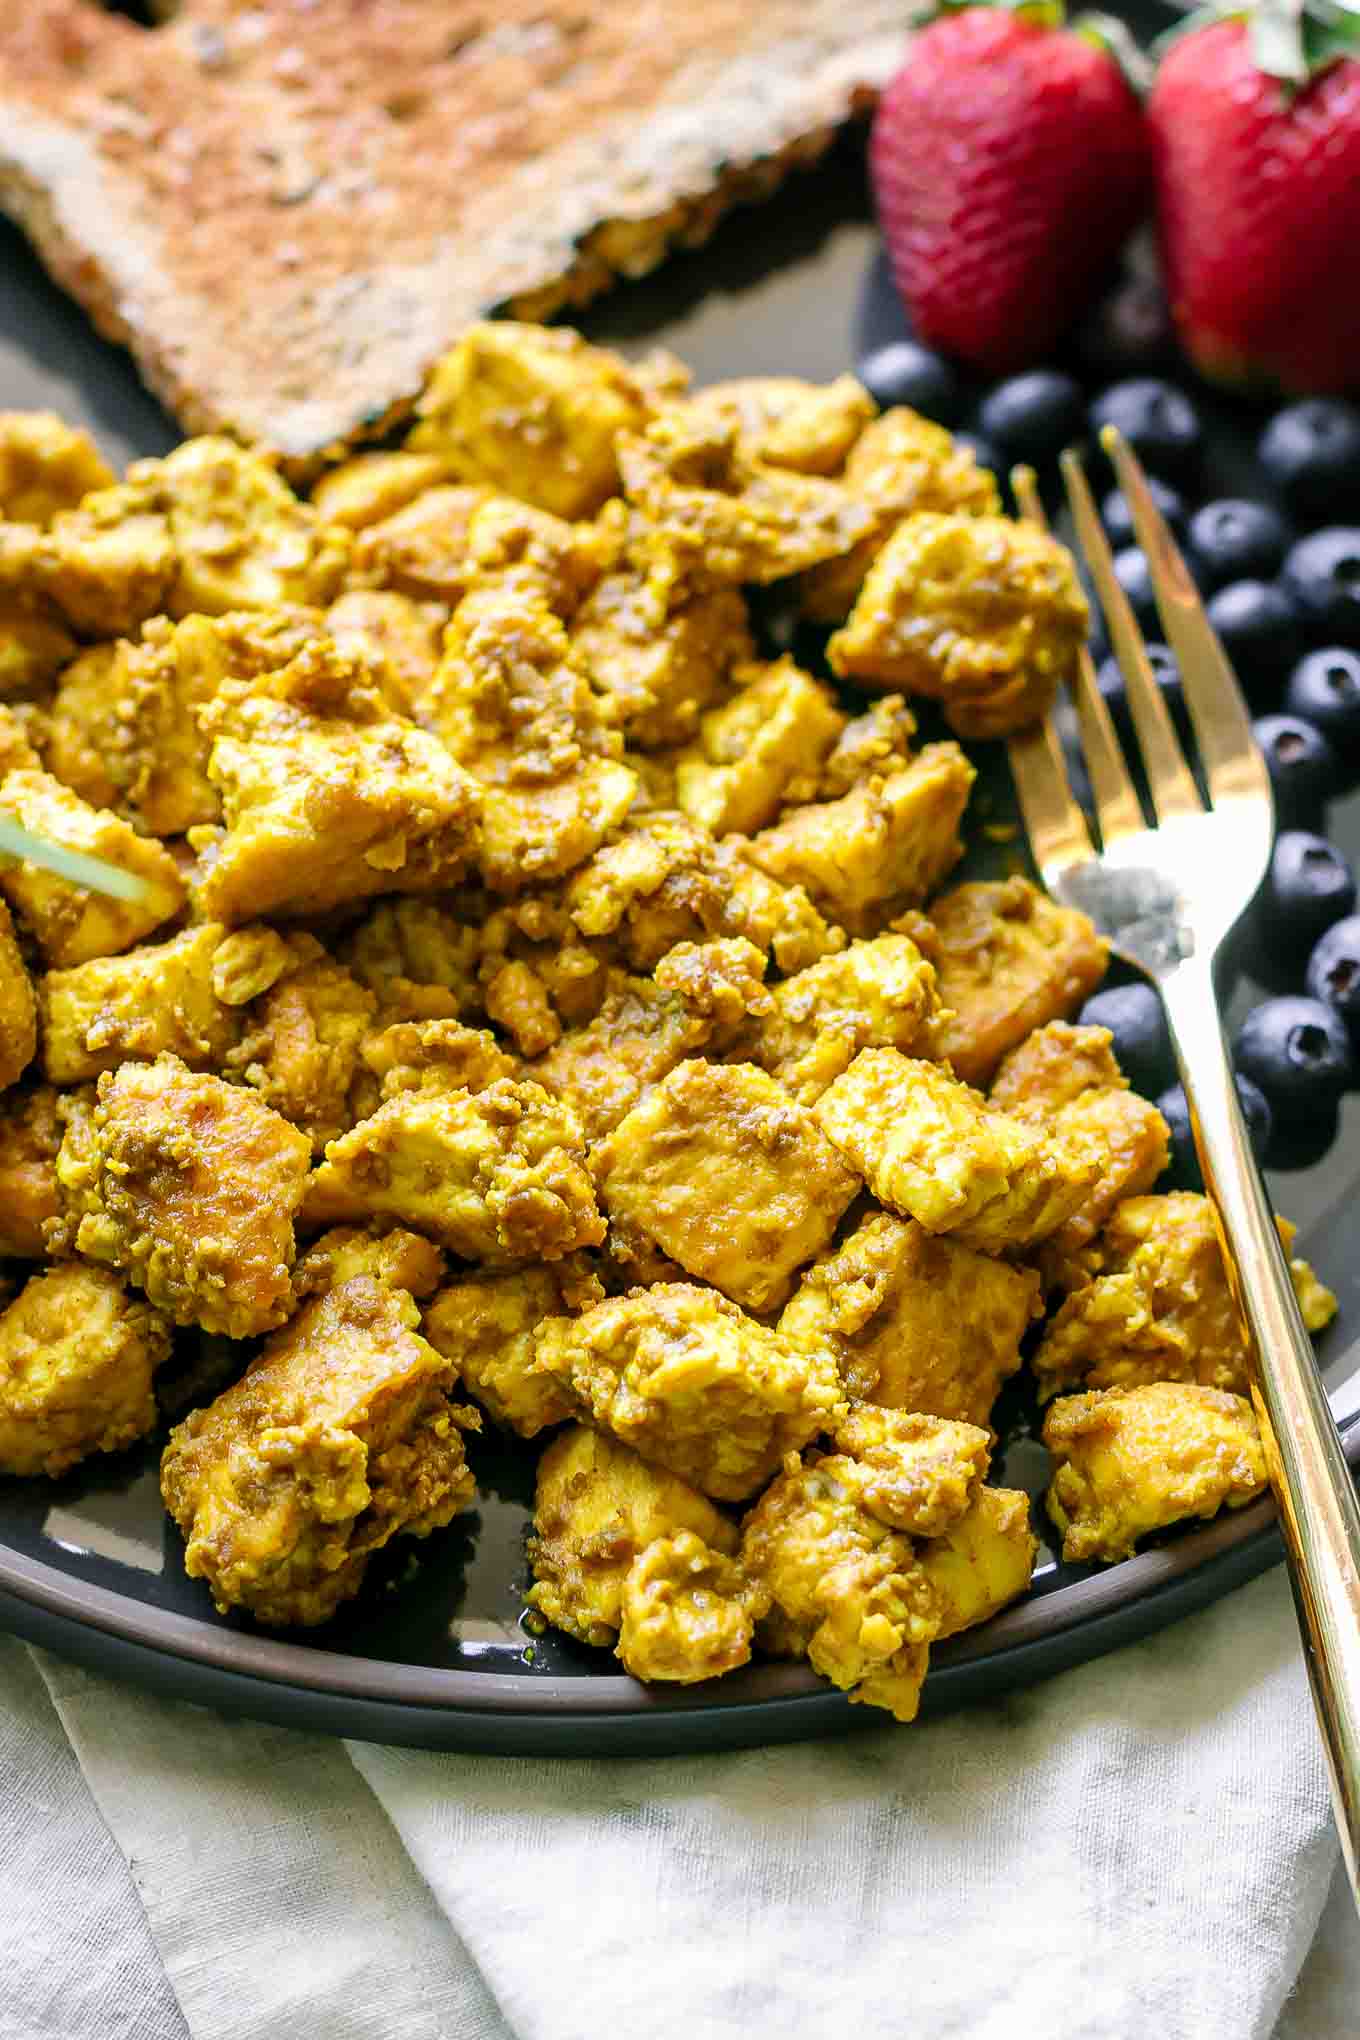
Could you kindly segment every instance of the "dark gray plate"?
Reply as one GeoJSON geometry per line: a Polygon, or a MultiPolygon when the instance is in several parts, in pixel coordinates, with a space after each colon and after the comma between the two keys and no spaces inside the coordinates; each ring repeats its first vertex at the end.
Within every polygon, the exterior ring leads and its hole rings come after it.
{"type": "MultiPolygon", "coordinates": [[[[478,1440],[479,1507],[422,1546],[384,1556],[358,1599],[322,1636],[272,1636],[213,1613],[204,1587],[184,1577],[181,1542],[158,1503],[155,1446],[82,1467],[60,1483],[0,1482],[0,1624],[71,1657],[174,1695],[274,1721],[416,1746],[566,1754],[666,1752],[779,1741],[838,1730],[866,1716],[797,1665],[755,1666],[709,1687],[649,1692],[618,1673],[613,1658],[556,1636],[533,1640],[519,1623],[533,1455],[478,1440]]],[[[851,146],[761,210],[732,220],[705,252],[676,260],[661,277],[618,294],[587,321],[594,332],[633,349],[663,341],[691,363],[700,379],[768,371],[829,378],[854,361],[860,332],[884,333],[896,315],[875,269],[859,160],[851,146]]],[[[1273,1504],[1263,1503],[1166,1541],[1113,1570],[1066,1567],[1045,1550],[1031,1597],[982,1628],[935,1652],[924,1705],[938,1711],[1051,1672],[1158,1627],[1219,1595],[1279,1558],[1273,1504]]],[[[112,459],[162,451],[178,437],[117,351],[103,346],[38,271],[18,237],[0,230],[0,405],[49,404],[91,425],[112,459]]],[[[1308,1249],[1344,1304],[1324,1349],[1327,1379],[1352,1459],[1360,1459],[1360,1274],[1347,1188],[1360,1163],[1354,1124],[1326,1163],[1277,1185],[1280,1205],[1306,1225],[1308,1249]]],[[[1039,1493],[1045,1456],[1032,1438],[1032,1413],[1017,1392],[998,1416],[1006,1438],[994,1477],[1039,1493]]],[[[1214,466],[1239,482],[1249,440],[1228,412],[1215,418],[1214,466]]],[[[983,756],[982,793],[992,820],[1010,811],[1004,760],[983,756]]],[[[1353,802],[1333,819],[1348,847],[1360,850],[1360,816],[1353,802]]]]}

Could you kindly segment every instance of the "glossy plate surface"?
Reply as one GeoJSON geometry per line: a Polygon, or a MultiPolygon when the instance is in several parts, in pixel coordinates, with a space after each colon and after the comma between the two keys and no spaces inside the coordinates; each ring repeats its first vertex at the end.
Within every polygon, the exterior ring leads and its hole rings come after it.
{"type": "MultiPolygon", "coordinates": [[[[360,1598],[321,1636],[263,1634],[244,1621],[217,1618],[202,1584],[184,1578],[181,1541],[158,1502],[157,1445],[79,1468],[59,1483],[0,1481],[0,1625],[107,1671],[222,1709],[373,1740],[518,1753],[662,1753],[777,1741],[836,1731],[868,1717],[797,1665],[759,1665],[708,1687],[649,1692],[620,1674],[613,1658],[552,1634],[535,1640],[520,1624],[533,1453],[474,1440],[479,1505],[442,1534],[381,1556],[360,1598]]],[[[875,255],[857,152],[849,145],[762,210],[733,218],[704,252],[675,260],[661,277],[618,293],[585,322],[593,333],[635,351],[661,341],[690,362],[698,379],[773,372],[828,379],[852,364],[864,339],[890,336],[898,316],[875,255]]],[[[1074,1663],[1175,1619],[1279,1559],[1273,1504],[1265,1503],[1175,1536],[1113,1570],[1064,1566],[1045,1549],[1032,1594],[1019,1606],[935,1652],[924,1704],[939,1711],[1074,1663]]],[[[47,404],[92,426],[112,459],[165,451],[179,436],[139,386],[123,355],[102,345],[40,273],[17,236],[0,229],[0,406],[47,404]]],[[[1338,1144],[1324,1163],[1276,1181],[1277,1204],[1303,1224],[1306,1248],[1343,1303],[1321,1351],[1351,1463],[1360,1460],[1360,1226],[1351,1215],[1351,1184],[1360,1177],[1360,1127],[1349,1099],[1338,1144]]],[[[1006,1439],[991,1477],[1039,1493],[1045,1458],[1032,1436],[1033,1411],[1014,1390],[996,1416],[1006,1439]]],[[[981,790],[971,829],[986,821],[992,841],[973,855],[1017,866],[1019,843],[997,841],[1013,811],[1003,757],[981,752],[981,790]]],[[[1221,490],[1250,484],[1249,420],[1224,410],[1212,419],[1211,476],[1221,490]]],[[[1360,849],[1360,801],[1333,810],[1332,831],[1353,854],[1360,849]]]]}

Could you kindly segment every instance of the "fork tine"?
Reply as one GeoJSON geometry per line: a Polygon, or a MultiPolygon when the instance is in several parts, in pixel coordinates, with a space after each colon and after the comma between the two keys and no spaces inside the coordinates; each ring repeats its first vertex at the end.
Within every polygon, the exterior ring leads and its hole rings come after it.
{"type": "Polygon", "coordinates": [[[1251,732],[1250,717],[1231,666],[1208,620],[1181,554],[1151,496],[1141,464],[1125,440],[1111,426],[1101,437],[1132,513],[1139,542],[1146,558],[1167,640],[1177,659],[1211,796],[1215,804],[1240,793],[1258,796],[1269,787],[1269,776],[1251,732]]]}
{"type": "MultiPolygon", "coordinates": [[[[1095,857],[1095,849],[1082,811],[1071,791],[1058,733],[1051,714],[1041,722],[1014,734],[1008,742],[1008,758],[1032,855],[1045,884],[1051,887],[1059,874],[1069,866],[1095,857]]],[[[1012,472],[1012,485],[1025,516],[1042,527],[1044,518],[1032,468],[1018,467],[1012,472]]]]}
{"type": "MultiPolygon", "coordinates": [[[[1083,645],[1078,655],[1074,692],[1082,750],[1091,784],[1103,843],[1106,848],[1121,837],[1144,830],[1145,822],[1109,712],[1098,687],[1089,651],[1083,645]]],[[[1012,474],[1012,488],[1026,518],[1047,532],[1048,526],[1031,468],[1016,468],[1012,474]]]]}
{"type": "Polygon", "coordinates": [[[1125,685],[1158,821],[1203,812],[1203,803],[1183,754],[1163,696],[1153,676],[1134,615],[1114,572],[1112,558],[1079,457],[1070,449],[1061,456],[1062,473],[1081,548],[1096,587],[1125,685]]]}

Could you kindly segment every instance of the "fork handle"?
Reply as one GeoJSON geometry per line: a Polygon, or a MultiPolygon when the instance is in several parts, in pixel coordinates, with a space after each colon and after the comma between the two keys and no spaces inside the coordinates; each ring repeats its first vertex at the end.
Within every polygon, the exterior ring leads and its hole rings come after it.
{"type": "Polygon", "coordinates": [[[1239,1105],[1208,958],[1191,957],[1168,974],[1161,986],[1206,1186],[1213,1204],[1228,1276],[1254,1352],[1252,1393],[1278,1508],[1312,1692],[1326,1750],[1336,1824],[1353,1892],[1360,1904],[1357,1864],[1360,1859],[1360,1507],[1290,1276],[1289,1268],[1239,1105]]]}

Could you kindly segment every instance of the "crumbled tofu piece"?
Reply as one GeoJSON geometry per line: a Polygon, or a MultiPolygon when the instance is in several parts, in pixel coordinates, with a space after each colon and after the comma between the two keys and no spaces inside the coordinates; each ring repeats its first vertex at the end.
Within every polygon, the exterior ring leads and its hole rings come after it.
{"type": "Polygon", "coordinates": [[[876,416],[875,402],[855,377],[844,375],[823,386],[787,376],[738,378],[704,386],[691,395],[688,406],[697,415],[734,427],[747,454],[754,459],[803,473],[830,476],[840,472],[858,439],[876,416]]]}
{"type": "Polygon", "coordinates": [[[1031,1528],[1029,1497],[1025,1492],[980,1486],[967,1512],[921,1549],[921,1565],[932,1591],[940,1623],[939,1640],[980,1624],[1028,1589],[1039,1544],[1031,1528]]]}
{"type": "Polygon", "coordinates": [[[152,1429],[157,1419],[152,1374],[170,1353],[170,1323],[148,1303],[130,1295],[120,1281],[105,1270],[70,1261],[33,1276],[0,1317],[0,1474],[58,1476],[93,1452],[118,1452],[152,1429]]]}
{"type": "Polygon", "coordinates": [[[306,1138],[252,1094],[208,1074],[191,1073],[177,1057],[166,1053],[150,1064],[129,1063],[99,1079],[97,1103],[69,1114],[56,1172],[70,1214],[53,1245],[71,1246],[91,1260],[123,1271],[176,1321],[235,1338],[250,1337],[282,1324],[292,1306],[293,1221],[305,1187],[310,1151],[306,1138]]]}
{"type": "Polygon", "coordinates": [[[733,675],[738,690],[730,701],[700,717],[698,740],[674,761],[677,804],[692,820],[716,836],[754,833],[773,820],[798,783],[815,787],[823,763],[846,723],[831,691],[784,657],[769,665],[742,667],[733,675]]]}
{"type": "Polygon", "coordinates": [[[635,775],[620,759],[621,741],[605,719],[584,675],[571,664],[567,635],[531,577],[490,584],[467,597],[454,615],[426,710],[430,726],[479,785],[482,810],[478,852],[479,868],[493,891],[510,892],[561,875],[581,863],[626,816],[636,788],[635,775]]]}
{"type": "Polygon", "coordinates": [[[358,1590],[371,1555],[398,1534],[422,1536],[446,1524],[475,1498],[475,1482],[465,1463],[461,1430],[476,1426],[476,1415],[449,1402],[453,1370],[417,1332],[418,1312],[411,1296],[361,1274],[307,1303],[265,1346],[237,1383],[174,1429],[162,1460],[161,1480],[164,1502],[186,1538],[185,1571],[207,1581],[218,1609],[243,1608],[264,1624],[313,1625],[326,1620],[358,1590]]]}
{"type": "Polygon", "coordinates": [[[735,1561],[723,1556],[689,1530],[682,1530],[670,1537],[656,1539],[636,1556],[623,1582],[618,1657],[634,1678],[687,1684],[718,1676],[749,1661],[756,1619],[768,1609],[769,1595],[753,1585],[735,1561]]]}
{"type": "Polygon", "coordinates": [[[912,742],[917,732],[917,721],[900,694],[877,696],[865,712],[848,721],[822,766],[815,798],[825,801],[838,799],[869,777],[886,779],[912,761],[912,742]]]}
{"type": "MultiPolygon", "coordinates": [[[[1093,1246],[1071,1272],[1076,1286],[1051,1321],[1033,1362],[1042,1398],[1073,1387],[1099,1390],[1175,1380],[1244,1393],[1249,1385],[1248,1354],[1225,1273],[1211,1206],[1202,1195],[1180,1193],[1131,1197],[1116,1207],[1093,1246]]],[[[1336,1298],[1318,1282],[1307,1262],[1293,1260],[1291,1270],[1309,1330],[1321,1331],[1336,1312],[1336,1298]]],[[[1288,1250],[1293,1228],[1280,1219],[1280,1232],[1288,1250]]]]}
{"type": "Polygon", "coordinates": [[[1088,1198],[1046,1245],[1045,1256],[1063,1258],[1081,1252],[1121,1200],[1150,1190],[1169,1162],[1169,1128],[1155,1105],[1131,1090],[1111,1051],[1112,1037],[1106,1029],[1053,1022],[1035,1032],[1005,1058],[989,1093],[993,1104],[1025,1122],[1054,1129],[1065,1140],[1086,1142],[1100,1172],[1088,1198]]]}
{"type": "Polygon", "coordinates": [[[300,1299],[337,1288],[341,1284],[362,1275],[423,1300],[433,1295],[445,1277],[445,1258],[441,1250],[426,1239],[407,1230],[379,1225],[370,1228],[338,1227],[325,1232],[299,1257],[294,1270],[294,1290],[300,1299]]]}
{"type": "Polygon", "coordinates": [[[890,1046],[909,1053],[930,1053],[939,1006],[934,969],[907,935],[889,934],[857,942],[776,984],[769,995],[769,1010],[761,1016],[752,1035],[751,1055],[805,1104],[812,1104],[864,1047],[890,1046]]]}
{"type": "Polygon", "coordinates": [[[1044,1442],[1058,1463],[1047,1496],[1048,1513],[1063,1536],[1063,1556],[1069,1563],[1096,1559],[1111,1564],[1131,1555],[1141,1537],[1189,1517],[1211,1518],[1221,1507],[1239,1508],[1267,1487],[1267,1471],[1256,1415],[1246,1397],[1197,1384],[1163,1381],[1066,1397],[1053,1404],[1044,1422],[1044,1442]]]}
{"type": "Polygon", "coordinates": [[[388,898],[375,903],[337,952],[353,973],[376,994],[384,1011],[400,1007],[417,988],[447,993],[446,1017],[453,1017],[475,1002],[481,942],[480,931],[457,920],[443,904],[419,898],[388,898]]]}
{"type": "Polygon", "coordinates": [[[403,1091],[428,1089],[482,1091],[499,1080],[514,1078],[519,1072],[515,1060],[503,1050],[489,1031],[471,1028],[453,1019],[394,1022],[365,1036],[360,1051],[364,1066],[378,1082],[383,1099],[403,1091]]]}
{"type": "Polygon", "coordinates": [[[600,1289],[571,1262],[499,1274],[460,1276],[440,1290],[426,1309],[423,1329],[427,1338],[456,1368],[460,1381],[496,1422],[527,1439],[574,1416],[577,1405],[568,1391],[549,1374],[533,1369],[538,1326],[569,1308],[569,1299],[582,1295],[597,1301],[600,1289]]]}
{"type": "Polygon", "coordinates": [[[442,634],[449,615],[443,603],[423,602],[389,590],[350,589],[325,610],[324,628],[343,655],[362,661],[380,676],[380,687],[400,713],[415,716],[416,706],[427,694],[441,656],[442,634]]]}
{"type": "Polygon", "coordinates": [[[39,982],[44,1073],[53,1084],[68,1085],[88,1080],[129,1060],[151,1061],[168,1050],[191,1068],[219,1069],[240,1034],[240,1015],[219,999],[215,987],[215,958],[225,933],[220,923],[197,923],[166,941],[110,957],[98,957],[69,969],[49,971],[39,982]]]}
{"type": "Polygon", "coordinates": [[[113,484],[114,477],[88,434],[67,424],[55,412],[35,411],[0,411],[0,517],[12,522],[46,528],[59,511],[75,507],[86,494],[113,484]]]}
{"type": "Polygon", "coordinates": [[[948,1237],[932,1237],[917,1222],[874,1211],[806,1273],[779,1320],[779,1328],[789,1339],[829,1346],[836,1355],[847,1394],[863,1402],[986,1425],[1001,1385],[1021,1366],[1021,1339],[1042,1305],[1037,1273],[977,1252],[948,1237]]]}
{"type": "Polygon", "coordinates": [[[892,916],[928,896],[963,854],[959,827],[977,773],[955,743],[927,745],[912,762],[882,778],[871,774],[839,798],[793,807],[750,840],[749,858],[764,871],[786,885],[802,885],[823,913],[855,934],[876,934],[892,916]]]}
{"type": "Polygon", "coordinates": [[[755,459],[748,453],[732,423],[706,415],[698,404],[672,404],[641,434],[621,434],[616,447],[624,494],[651,524],[661,529],[694,585],[774,581],[845,553],[873,528],[873,513],[839,483],[755,459]]]}
{"type": "Polygon", "coordinates": [[[119,729],[119,714],[126,687],[127,661],[133,647],[122,639],[116,643],[91,646],[65,664],[54,697],[47,712],[43,759],[39,760],[59,780],[94,807],[117,807],[122,797],[110,753],[119,729]]]}
{"type": "Polygon", "coordinates": [[[449,472],[448,464],[439,453],[400,451],[363,452],[324,472],[311,489],[311,506],[324,523],[360,531],[390,517],[445,480],[449,472]]]}
{"type": "Polygon", "coordinates": [[[76,641],[56,616],[40,599],[5,594],[0,588],[0,701],[17,700],[42,694],[76,655],[76,641]]]}
{"type": "Polygon", "coordinates": [[[286,976],[267,993],[226,1061],[226,1068],[259,1093],[266,1103],[308,1135],[315,1155],[354,1123],[348,1097],[358,1068],[361,1045],[372,1024],[377,1005],[374,995],[343,967],[328,960],[308,964],[286,976]]]}
{"type": "Polygon", "coordinates": [[[829,1350],[797,1346],[752,1319],[711,1289],[671,1282],[602,1301],[576,1317],[549,1318],[537,1331],[534,1366],[573,1398],[578,1412],[717,1500],[740,1501],[752,1496],[777,1470],[785,1457],[837,1423],[847,1413],[834,1360],[829,1350]]]}
{"type": "Polygon", "coordinates": [[[552,1441],[539,1460],[534,1523],[529,1552],[535,1583],[526,1597],[529,1605],[555,1626],[591,1645],[613,1645],[622,1621],[624,1585],[634,1560],[656,1541],[689,1532],[715,1552],[731,1557],[740,1541],[736,1525],[690,1483],[643,1459],[620,1441],[583,1425],[573,1425],[552,1441]]]}
{"type": "Polygon", "coordinates": [[[991,1437],[986,1429],[958,1420],[861,1404],[852,1408],[834,1430],[835,1450],[854,1462],[854,1485],[865,1509],[890,1526],[924,1538],[940,1535],[965,1514],[989,1466],[991,1437]]]}
{"type": "Polygon", "coordinates": [[[583,1136],[577,1114],[538,1085],[499,1079],[479,1093],[441,1087],[401,1090],[386,1099],[371,1116],[331,1143],[307,1187],[304,1213],[309,1223],[353,1222],[384,1215],[423,1232],[460,1257],[476,1261],[556,1260],[580,1247],[597,1245],[606,1231],[585,1166],[583,1136]]]}
{"type": "Polygon", "coordinates": [[[1068,550],[1032,524],[996,516],[971,516],[925,511],[904,518],[876,556],[847,621],[828,644],[827,658],[837,676],[940,700],[951,727],[967,738],[995,738],[1043,717],[1086,638],[1090,614],[1068,550]]]}
{"type": "Polygon", "coordinates": [[[661,579],[627,563],[604,575],[574,615],[571,637],[573,659],[608,700],[629,745],[647,750],[684,743],[695,735],[701,714],[723,693],[732,667],[755,656],[744,601],[738,590],[724,587],[695,593],[677,600],[661,579]]]}
{"type": "Polygon", "coordinates": [[[430,489],[361,531],[354,544],[354,571],[363,582],[419,600],[451,605],[460,601],[475,579],[468,544],[473,515],[489,497],[489,491],[477,486],[447,485],[430,489]]]}
{"type": "Polygon", "coordinates": [[[650,1090],[592,1153],[592,1167],[612,1223],[626,1231],[643,1233],[686,1270],[752,1311],[771,1310],[784,1302],[797,1270],[823,1248],[860,1185],[810,1115],[768,1074],[748,1064],[720,1065],[694,1059],[680,1064],[650,1090]]]}
{"type": "Polygon", "coordinates": [[[32,1062],[38,1048],[37,1005],[33,984],[19,947],[8,907],[0,899],[0,1092],[12,1086],[32,1062]]]}
{"type": "Polygon", "coordinates": [[[590,345],[572,330],[496,321],[474,324],[431,371],[407,445],[411,452],[438,454],[463,477],[484,482],[566,519],[589,517],[618,489],[615,435],[638,429],[650,408],[641,379],[619,355],[590,345]]]}
{"type": "Polygon", "coordinates": [[[43,1259],[45,1226],[57,1217],[60,1206],[55,1164],[63,1133],[58,1117],[59,1095],[51,1086],[40,1084],[9,1091],[0,1098],[0,1259],[43,1259]]]}
{"type": "Polygon", "coordinates": [[[948,1232],[964,1244],[995,1252],[1026,1247],[1058,1230],[1081,1204],[1095,1183],[1097,1166],[1084,1149],[991,1109],[979,1095],[934,1065],[887,1048],[864,1050],[813,1108],[818,1123],[864,1178],[878,1200],[903,1217],[913,1217],[930,1232],[948,1232]]]}
{"type": "Polygon", "coordinates": [[[87,889],[25,859],[0,858],[0,890],[34,937],[48,965],[61,968],[127,950],[182,909],[186,891],[173,858],[161,843],[140,835],[110,811],[94,809],[49,774],[35,770],[11,770],[0,784],[0,814],[54,845],[98,858],[141,882],[141,896],[130,900],[87,889]]]}
{"type": "Polygon", "coordinates": [[[435,736],[389,710],[356,665],[320,639],[283,668],[250,686],[238,682],[224,687],[202,717],[213,740],[207,775],[222,795],[225,833],[193,832],[203,860],[195,895],[202,914],[231,924],[263,914],[314,914],[379,893],[435,891],[459,879],[472,853],[479,806],[477,787],[435,736]]]}
{"type": "Polygon", "coordinates": [[[852,608],[870,568],[885,543],[904,518],[922,510],[995,518],[1002,509],[995,477],[977,465],[972,449],[959,446],[947,431],[906,407],[893,407],[867,426],[851,449],[839,479],[875,513],[874,529],[847,554],[810,571],[802,581],[802,608],[816,621],[840,623],[852,608]]]}
{"type": "Polygon", "coordinates": [[[964,1081],[981,1086],[990,1082],[1003,1056],[1050,1020],[1068,1018],[1100,984],[1108,962],[1108,946],[1083,913],[1060,906],[1028,881],[1018,878],[962,884],[931,903],[932,956],[938,971],[940,999],[952,1015],[941,1029],[937,1051],[964,1081]]]}

